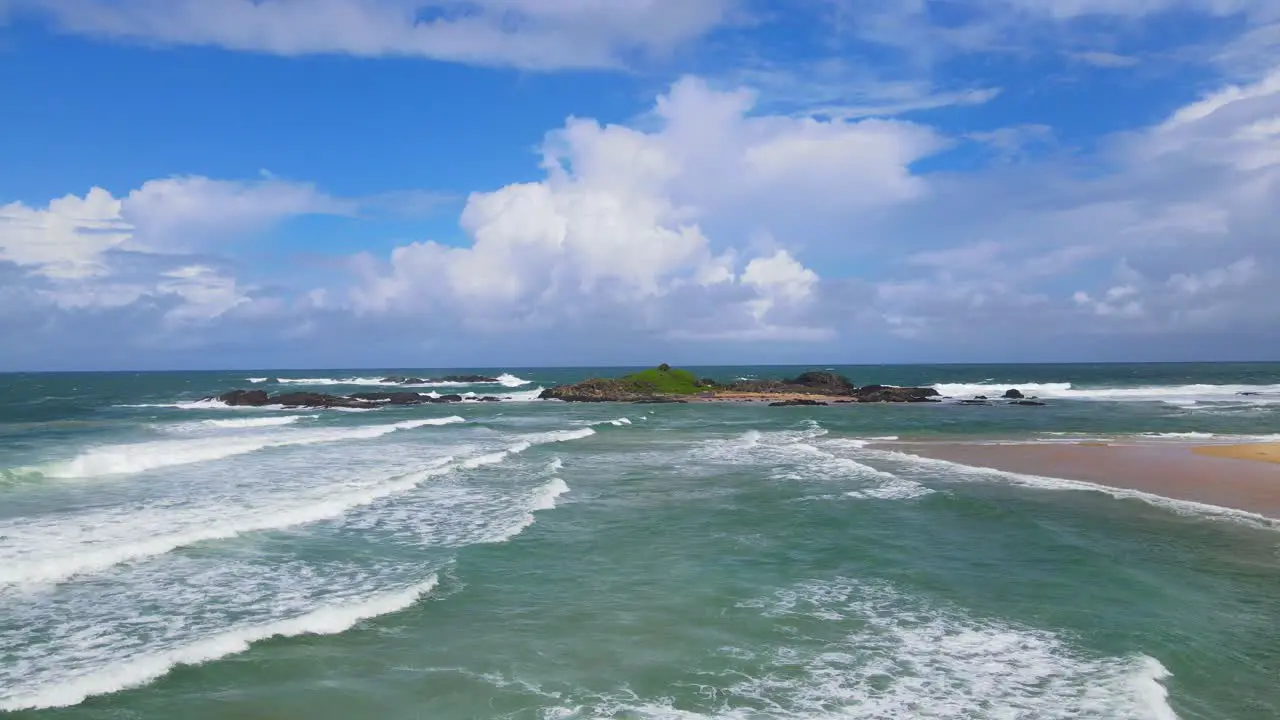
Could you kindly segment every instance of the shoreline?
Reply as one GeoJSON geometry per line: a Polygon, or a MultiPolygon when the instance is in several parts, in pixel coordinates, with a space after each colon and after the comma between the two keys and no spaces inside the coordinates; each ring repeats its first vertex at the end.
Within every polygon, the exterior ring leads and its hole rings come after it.
{"type": "Polygon", "coordinates": [[[877,443],[871,447],[897,451],[938,460],[1020,474],[1068,479],[1248,512],[1280,520],[1280,443],[1242,443],[1211,445],[1195,443],[1111,443],[1107,442],[986,444],[980,442],[906,441],[877,443]]]}

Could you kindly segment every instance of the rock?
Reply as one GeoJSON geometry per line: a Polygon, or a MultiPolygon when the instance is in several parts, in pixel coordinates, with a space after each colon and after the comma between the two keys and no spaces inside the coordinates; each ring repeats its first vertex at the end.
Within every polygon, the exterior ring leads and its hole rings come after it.
{"type": "Polygon", "coordinates": [[[638,392],[634,386],[621,380],[594,378],[574,384],[545,389],[540,395],[540,399],[554,399],[570,402],[629,402],[651,397],[649,392],[638,392]]]}
{"type": "Polygon", "coordinates": [[[823,394],[840,395],[851,395],[855,389],[854,384],[845,377],[836,373],[824,371],[809,371],[802,374],[793,379],[784,381],[785,384],[819,391],[823,394]]]}
{"type": "Polygon", "coordinates": [[[389,376],[381,379],[380,382],[386,384],[424,384],[426,381],[421,378],[401,376],[389,376]]]}
{"type": "Polygon", "coordinates": [[[1045,406],[1047,403],[1031,400],[1027,400],[1016,400],[1009,403],[1010,405],[1025,406],[1045,406]]]}
{"type": "Polygon", "coordinates": [[[739,380],[730,384],[727,389],[734,392],[762,393],[779,392],[783,392],[788,391],[788,386],[782,382],[777,380],[739,380]]]}
{"type": "Polygon", "coordinates": [[[973,398],[976,400],[987,400],[988,398],[987,396],[983,395],[977,395],[973,398]]]}
{"type": "Polygon", "coordinates": [[[205,398],[205,400],[215,400],[220,401],[230,406],[249,406],[256,407],[271,404],[271,401],[266,392],[262,390],[235,390],[215,397],[205,398]]]}
{"type": "Polygon", "coordinates": [[[962,400],[957,404],[964,405],[975,405],[990,406],[992,403],[986,400],[980,400],[974,399],[972,400],[962,400]]]}
{"type": "Polygon", "coordinates": [[[701,386],[710,388],[719,386],[718,384],[714,379],[708,378],[703,378],[698,382],[701,386]]]}
{"type": "Polygon", "coordinates": [[[777,402],[769,403],[769,407],[813,406],[827,406],[828,403],[810,399],[790,399],[777,402]]]}
{"type": "Polygon", "coordinates": [[[439,378],[432,378],[427,382],[439,383],[439,382],[462,383],[472,384],[483,383],[496,383],[501,381],[497,378],[481,375],[450,375],[439,378]]]}
{"type": "Polygon", "coordinates": [[[428,399],[419,393],[409,392],[368,392],[366,393],[358,393],[348,396],[352,399],[370,402],[382,402],[394,405],[406,405],[421,404],[428,399]]]}
{"type": "Polygon", "coordinates": [[[269,403],[290,407],[316,407],[325,408],[338,407],[362,409],[372,409],[378,407],[378,404],[353,398],[308,392],[294,392],[271,397],[269,403]]]}
{"type": "Polygon", "coordinates": [[[937,390],[927,387],[901,387],[877,385],[868,385],[854,390],[854,395],[858,402],[934,402],[933,398],[939,395],[937,390]]]}
{"type": "Polygon", "coordinates": [[[1237,393],[1237,395],[1242,396],[1259,396],[1263,394],[1263,393],[1255,391],[1242,391],[1237,393]]]}
{"type": "Polygon", "coordinates": [[[460,402],[463,400],[463,396],[459,394],[449,394],[445,395],[441,395],[437,399],[438,402],[460,402]]]}
{"type": "Polygon", "coordinates": [[[1025,397],[1022,392],[1017,389],[1008,389],[1003,395],[1003,399],[1022,399],[1025,397]]]}
{"type": "Polygon", "coordinates": [[[501,398],[493,396],[484,396],[476,399],[481,402],[500,402],[501,398]]]}

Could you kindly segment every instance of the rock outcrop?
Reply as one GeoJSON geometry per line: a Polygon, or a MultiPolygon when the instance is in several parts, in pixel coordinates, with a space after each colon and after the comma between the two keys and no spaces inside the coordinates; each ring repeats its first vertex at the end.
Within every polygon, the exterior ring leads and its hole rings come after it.
{"type": "Polygon", "coordinates": [[[938,402],[935,398],[941,394],[931,387],[903,387],[876,385],[868,385],[856,389],[853,394],[857,402],[896,402],[901,403],[938,402]]]}
{"type": "Polygon", "coordinates": [[[790,399],[782,401],[769,403],[768,407],[781,407],[804,406],[828,406],[828,403],[810,399],[790,399]]]}
{"type": "Polygon", "coordinates": [[[1005,399],[1023,399],[1025,396],[1020,390],[1016,389],[1009,389],[1001,396],[1005,399]]]}
{"type": "Polygon", "coordinates": [[[1009,403],[1010,405],[1023,406],[1045,406],[1046,403],[1034,400],[1019,399],[1021,400],[1016,400],[1009,403]]]}
{"type": "Polygon", "coordinates": [[[448,375],[443,377],[426,379],[410,376],[390,376],[382,378],[380,382],[387,384],[419,385],[428,384],[453,383],[468,384],[493,383],[501,382],[498,378],[481,375],[448,375]]]}

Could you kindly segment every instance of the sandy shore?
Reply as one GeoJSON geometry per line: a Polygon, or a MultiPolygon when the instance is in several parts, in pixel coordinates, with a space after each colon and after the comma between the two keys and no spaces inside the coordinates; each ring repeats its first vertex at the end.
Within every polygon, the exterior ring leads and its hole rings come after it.
{"type": "Polygon", "coordinates": [[[1280,443],[1195,446],[1188,444],[1116,444],[1094,443],[1068,444],[999,444],[922,442],[917,443],[896,443],[885,447],[942,460],[1018,473],[1078,480],[1114,487],[1131,489],[1172,498],[1243,510],[1280,519],[1280,443]]]}
{"type": "Polygon", "coordinates": [[[1280,443],[1250,443],[1246,444],[1198,446],[1193,449],[1196,454],[1211,457],[1256,461],[1272,463],[1280,463],[1280,443]]]}

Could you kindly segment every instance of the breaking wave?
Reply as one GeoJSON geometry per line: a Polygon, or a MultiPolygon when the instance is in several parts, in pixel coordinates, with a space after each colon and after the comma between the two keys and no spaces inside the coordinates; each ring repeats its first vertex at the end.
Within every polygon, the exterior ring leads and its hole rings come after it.
{"type": "Polygon", "coordinates": [[[981,383],[939,383],[931,386],[944,396],[959,397],[971,397],[976,395],[997,396],[1014,387],[1026,395],[1054,399],[1129,402],[1162,402],[1178,405],[1189,405],[1199,403],[1238,402],[1253,404],[1280,403],[1280,385],[1219,385],[1207,384],[1139,386],[1131,387],[1077,387],[1070,382],[1047,383],[996,383],[985,381],[981,383]]]}
{"type": "Polygon", "coordinates": [[[143,472],[157,468],[216,460],[268,448],[370,439],[403,430],[465,422],[460,416],[411,420],[389,424],[316,430],[295,431],[224,438],[220,437],[185,440],[167,440],[130,444],[108,445],[90,449],[67,461],[55,463],[35,469],[48,478],[86,478],[143,472]]]}
{"type": "Polygon", "coordinates": [[[6,711],[73,706],[92,696],[116,692],[151,682],[180,665],[197,665],[246,651],[252,644],[275,637],[294,637],[304,635],[328,635],[344,632],[364,620],[406,609],[436,587],[438,577],[431,575],[427,580],[406,588],[379,593],[354,602],[321,607],[295,617],[236,628],[184,645],[120,661],[92,673],[40,686],[24,693],[0,691],[0,710],[6,711]]]}

